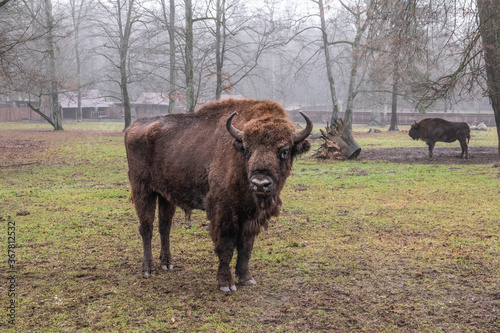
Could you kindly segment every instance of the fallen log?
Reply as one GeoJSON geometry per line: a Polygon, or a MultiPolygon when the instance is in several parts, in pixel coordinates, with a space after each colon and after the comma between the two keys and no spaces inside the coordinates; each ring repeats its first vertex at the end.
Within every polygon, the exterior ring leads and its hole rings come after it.
{"type": "Polygon", "coordinates": [[[321,137],[324,141],[323,143],[313,155],[312,157],[319,159],[335,159],[342,160],[355,158],[361,153],[361,149],[352,136],[351,131],[343,120],[340,117],[332,127],[327,123],[325,130],[320,129],[321,137]]]}

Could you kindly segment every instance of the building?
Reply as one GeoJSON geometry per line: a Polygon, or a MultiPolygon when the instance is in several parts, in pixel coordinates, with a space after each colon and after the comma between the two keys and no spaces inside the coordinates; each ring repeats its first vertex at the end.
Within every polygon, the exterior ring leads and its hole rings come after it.
{"type": "MultiPolygon", "coordinates": [[[[110,110],[108,110],[110,103],[100,94],[99,90],[87,90],[81,92],[82,118],[85,119],[119,118],[120,118],[120,114],[110,114],[110,110]]],[[[76,90],[63,93],[59,94],[59,102],[61,106],[63,119],[68,120],[72,119],[77,120],[78,99],[76,90]]],[[[112,113],[117,113],[116,111],[112,113]]]]}
{"type": "MultiPolygon", "coordinates": [[[[160,115],[168,113],[169,103],[169,93],[145,92],[139,96],[136,101],[131,103],[134,110],[133,115],[139,118],[149,116],[160,115]]],[[[175,105],[173,113],[185,113],[185,101],[182,96],[178,95],[175,100],[175,105]]]]}

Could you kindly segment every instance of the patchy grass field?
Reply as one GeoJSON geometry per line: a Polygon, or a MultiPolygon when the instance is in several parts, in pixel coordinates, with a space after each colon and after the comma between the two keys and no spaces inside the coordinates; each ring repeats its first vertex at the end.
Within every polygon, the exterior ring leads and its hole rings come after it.
{"type": "MultiPolygon", "coordinates": [[[[500,332],[500,172],[498,156],[482,164],[444,163],[392,163],[363,158],[363,151],[359,160],[340,162],[317,162],[306,157],[298,160],[282,194],[284,204],[281,216],[257,239],[250,265],[259,285],[251,287],[240,286],[235,294],[224,294],[216,289],[217,262],[206,228],[207,222],[202,211],[195,211],[190,224],[185,224],[182,212],[176,214],[172,233],[173,271],[161,272],[152,279],[141,279],[142,248],[135,211],[128,201],[129,189],[121,123],[65,124],[65,132],[54,132],[46,125],[0,123],[0,241],[1,245],[0,330],[14,332],[37,331],[240,332],[500,332]],[[7,247],[9,231],[15,231],[15,263],[9,268],[7,247]],[[9,324],[10,304],[15,301],[15,325],[9,324]],[[9,295],[12,276],[15,282],[15,297],[9,295]]],[[[427,150],[422,142],[414,142],[403,132],[366,135],[366,128],[356,128],[354,136],[363,149],[411,148],[427,150]]],[[[473,133],[470,149],[472,155],[477,147],[496,147],[495,132],[473,133]]],[[[155,233],[153,247],[154,255],[159,256],[159,236],[155,233]]]]}

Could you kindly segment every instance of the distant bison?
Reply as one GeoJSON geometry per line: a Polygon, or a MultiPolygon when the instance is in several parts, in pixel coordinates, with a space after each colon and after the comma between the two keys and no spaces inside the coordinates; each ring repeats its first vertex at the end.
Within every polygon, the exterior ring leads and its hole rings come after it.
{"type": "Polygon", "coordinates": [[[209,230],[219,261],[217,276],[219,289],[226,292],[237,291],[229,265],[236,249],[237,255],[235,272],[243,286],[256,284],[249,270],[248,264],[256,236],[262,228],[267,228],[270,217],[278,216],[281,204],[280,193],[291,170],[294,157],[310,150],[310,143],[306,139],[312,131],[312,121],[303,113],[307,126],[299,132],[287,116],[285,111],[277,102],[246,99],[238,100],[230,99],[205,104],[199,111],[189,114],[176,114],[139,119],[125,131],[125,143],[129,168],[131,194],[140,222],[140,233],[142,237],[144,254],[142,266],[144,278],[153,275],[156,270],[152,255],[151,244],[156,205],[158,203],[161,244],[160,261],[163,270],[173,269],[169,241],[172,219],[177,206],[188,212],[192,209],[205,209],[210,223],[209,230]]]}
{"type": "Polygon", "coordinates": [[[461,122],[452,122],[439,118],[426,118],[413,124],[409,132],[410,137],[415,140],[421,139],[422,141],[426,142],[429,148],[429,158],[432,158],[434,146],[436,142],[453,142],[457,140],[459,141],[462,149],[461,157],[469,158],[467,142],[468,143],[470,139],[470,129],[467,123],[461,122]]]}

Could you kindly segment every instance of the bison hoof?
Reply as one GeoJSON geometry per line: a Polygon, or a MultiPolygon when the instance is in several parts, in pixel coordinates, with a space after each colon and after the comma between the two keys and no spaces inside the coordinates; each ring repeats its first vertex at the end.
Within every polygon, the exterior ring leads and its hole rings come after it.
{"type": "Polygon", "coordinates": [[[257,283],[253,278],[251,279],[243,282],[243,284],[246,286],[257,285],[257,283]]]}
{"type": "Polygon", "coordinates": [[[155,264],[153,260],[143,260],[142,268],[143,276],[144,278],[148,278],[151,276],[157,275],[156,274],[156,269],[155,264]]]}
{"type": "Polygon", "coordinates": [[[156,275],[152,272],[153,273],[145,272],[143,273],[143,277],[147,279],[148,278],[151,276],[152,276],[156,275]]]}
{"type": "Polygon", "coordinates": [[[173,269],[173,265],[170,265],[162,264],[161,268],[164,270],[171,270],[173,269]]]}
{"type": "Polygon", "coordinates": [[[230,286],[232,287],[223,286],[225,287],[220,287],[220,290],[224,292],[236,292],[237,289],[235,285],[230,286]]]}
{"type": "Polygon", "coordinates": [[[143,273],[143,277],[145,278],[149,278],[150,276],[154,276],[156,275],[156,271],[155,269],[151,269],[149,270],[144,270],[143,273]]]}

